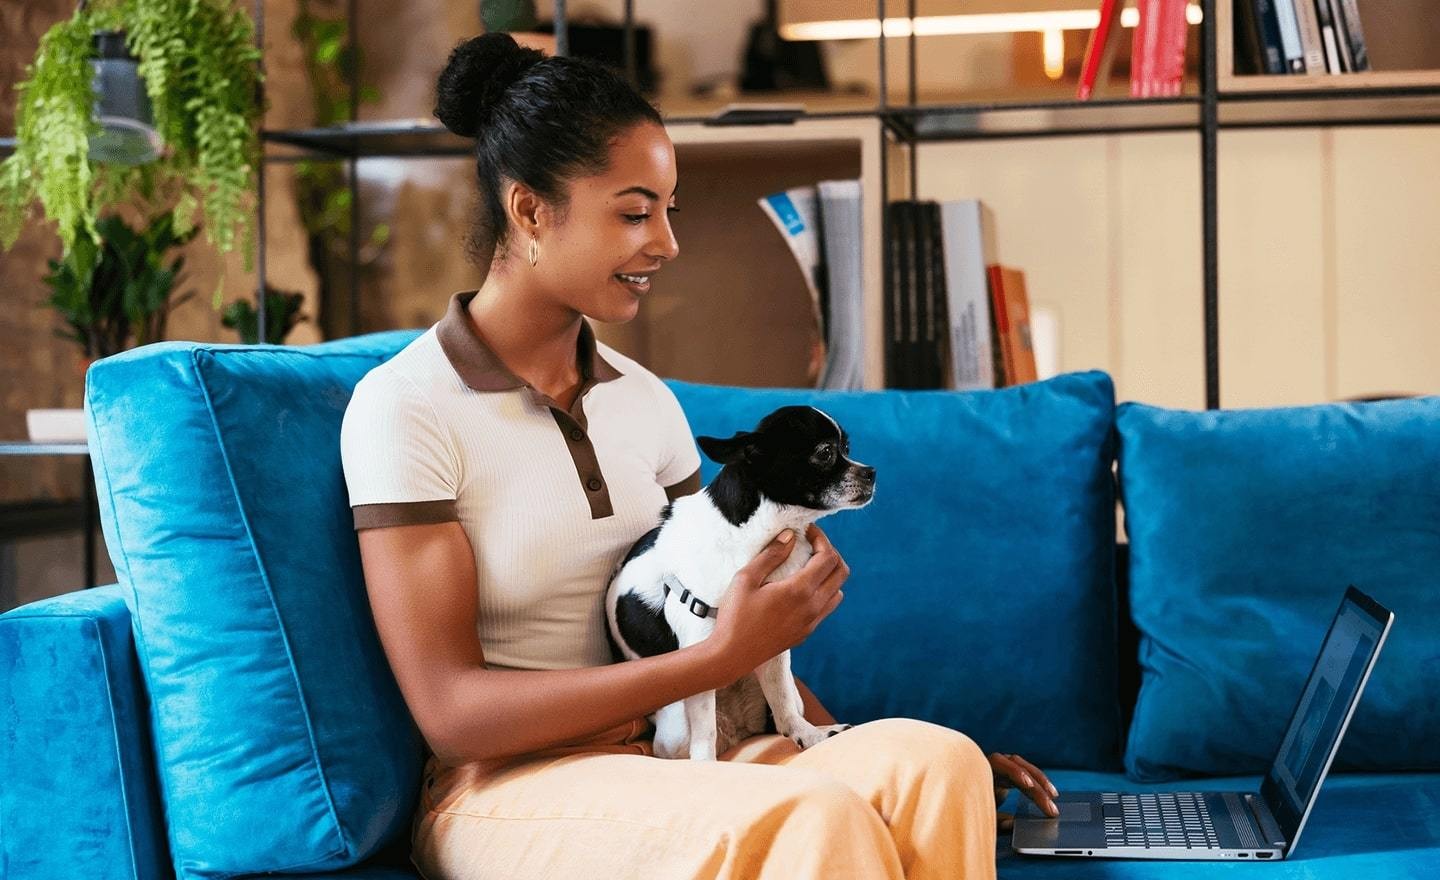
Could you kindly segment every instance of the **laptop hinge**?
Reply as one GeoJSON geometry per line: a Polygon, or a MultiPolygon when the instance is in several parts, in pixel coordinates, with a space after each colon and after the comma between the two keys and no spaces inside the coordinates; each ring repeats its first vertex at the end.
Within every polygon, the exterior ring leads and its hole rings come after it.
{"type": "Polygon", "coordinates": [[[1254,794],[1246,793],[1244,800],[1255,819],[1257,825],[1262,833],[1262,840],[1268,845],[1278,845],[1284,848],[1289,847],[1283,832],[1264,803],[1263,799],[1254,794]]]}

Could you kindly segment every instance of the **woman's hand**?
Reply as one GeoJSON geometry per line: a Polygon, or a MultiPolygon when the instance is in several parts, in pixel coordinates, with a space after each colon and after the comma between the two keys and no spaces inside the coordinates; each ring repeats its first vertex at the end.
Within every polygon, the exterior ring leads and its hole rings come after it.
{"type": "MultiPolygon", "coordinates": [[[[990,754],[989,759],[995,779],[994,793],[997,808],[1004,802],[1012,786],[1016,786],[1052,818],[1058,817],[1059,811],[1052,798],[1058,797],[1058,791],[1041,770],[1017,754],[1004,754],[996,752],[990,754]]],[[[1002,833],[1013,830],[1014,814],[999,812],[997,828],[1002,833]]]]}
{"type": "Polygon", "coordinates": [[[843,599],[841,588],[851,571],[822,531],[812,523],[806,533],[814,553],[800,570],[785,578],[763,584],[764,579],[789,558],[795,543],[781,543],[778,537],[735,574],[717,616],[716,627],[706,641],[714,643],[720,654],[718,662],[728,685],[783,652],[803,642],[843,599]]]}

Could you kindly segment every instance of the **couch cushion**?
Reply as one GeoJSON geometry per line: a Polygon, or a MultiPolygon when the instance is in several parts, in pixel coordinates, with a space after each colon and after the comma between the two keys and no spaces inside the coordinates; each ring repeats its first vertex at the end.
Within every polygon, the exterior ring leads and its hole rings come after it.
{"type": "Polygon", "coordinates": [[[407,833],[422,770],[423,746],[384,658],[369,610],[339,457],[339,428],[352,388],[365,373],[407,344],[420,331],[392,331],[308,346],[252,346],[169,342],[145,346],[99,361],[88,370],[85,403],[105,540],[132,617],[142,672],[153,703],[153,728],[175,867],[181,878],[267,871],[331,870],[358,864],[395,836],[407,833]]]}
{"type": "Polygon", "coordinates": [[[146,721],[149,712],[134,652],[130,615],[117,585],[107,585],[38,600],[0,615],[0,807],[0,877],[45,880],[94,877],[158,880],[169,873],[164,824],[146,721]]]}
{"type": "Polygon", "coordinates": [[[1249,410],[1186,412],[1128,403],[1118,407],[1119,469],[1130,549],[1130,605],[1140,636],[1141,685],[1127,747],[1126,767],[1138,779],[1155,780],[1187,773],[1218,774],[1260,773],[1268,766],[1345,588],[1352,583],[1395,612],[1395,623],[1337,757],[1337,767],[1370,770],[1440,769],[1440,711],[1434,684],[1440,671],[1440,397],[1407,400],[1249,410]]]}
{"type": "MultiPolygon", "coordinates": [[[[986,749],[1013,751],[1048,766],[1118,767],[1120,725],[1117,695],[1113,572],[1115,513],[1112,472],[1113,385],[1105,373],[1089,372],[993,391],[833,391],[733,388],[667,380],[686,411],[693,434],[725,437],[754,427],[765,414],[784,405],[811,404],[832,415],[851,435],[851,457],[877,468],[876,496],[869,506],[819,520],[851,568],[843,603],[793,655],[794,669],[840,721],[855,723],[891,716],[913,717],[963,730],[986,749]]],[[[720,466],[705,458],[701,479],[713,480],[720,466]]]]}
{"type": "MultiPolygon", "coordinates": [[[[1433,818],[1440,813],[1440,774],[1346,774],[1333,774],[1325,781],[1294,852],[1287,860],[1267,862],[1263,867],[1231,863],[1069,858],[1018,855],[1010,849],[1010,835],[1002,835],[998,840],[997,863],[999,880],[1048,877],[1081,880],[1097,878],[1165,878],[1171,880],[1225,876],[1262,877],[1266,880],[1348,880],[1355,878],[1429,878],[1440,859],[1440,824],[1433,818]]],[[[1059,771],[1048,774],[1063,796],[1068,791],[1098,791],[1219,790],[1258,791],[1259,777],[1188,779],[1182,786],[1137,784],[1118,774],[1059,771]]],[[[1000,809],[1013,813],[1020,799],[1014,792],[1000,809]]]]}

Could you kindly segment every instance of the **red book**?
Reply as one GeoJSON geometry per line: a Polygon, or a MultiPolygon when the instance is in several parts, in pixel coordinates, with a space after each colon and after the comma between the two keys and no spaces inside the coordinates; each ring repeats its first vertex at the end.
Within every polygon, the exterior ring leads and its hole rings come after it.
{"type": "Polygon", "coordinates": [[[1136,97],[1150,97],[1156,94],[1155,70],[1159,46],[1160,0],[1137,0],[1136,4],[1139,17],[1132,39],[1131,78],[1131,96],[1136,97]]]}
{"type": "Polygon", "coordinates": [[[1152,71],[1155,82],[1155,94],[1163,96],[1180,96],[1183,87],[1186,43],[1188,32],[1186,13],[1187,0],[1159,0],[1158,43],[1155,66],[1152,71]]]}
{"type": "Polygon", "coordinates": [[[1101,0],[1099,25],[1090,35],[1084,59],[1077,96],[1078,100],[1087,100],[1093,95],[1097,82],[1102,83],[1107,80],[1123,33],[1119,18],[1123,4],[1122,0],[1101,0]]]}
{"type": "Polygon", "coordinates": [[[1004,268],[997,264],[987,265],[992,312],[995,324],[995,342],[1001,352],[1002,376],[997,378],[996,387],[1003,387],[1014,383],[1015,371],[1011,346],[1011,336],[1009,322],[1007,315],[1007,303],[1004,287],[1004,268]]]}

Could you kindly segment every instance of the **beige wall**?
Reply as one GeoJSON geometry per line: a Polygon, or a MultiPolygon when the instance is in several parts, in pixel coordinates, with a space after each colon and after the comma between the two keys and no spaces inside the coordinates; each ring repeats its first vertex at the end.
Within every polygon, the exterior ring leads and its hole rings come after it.
{"type": "MultiPolygon", "coordinates": [[[[1303,404],[1374,393],[1440,393],[1440,252],[1432,245],[1440,229],[1440,182],[1432,170],[1440,153],[1440,126],[1223,132],[1220,139],[1220,348],[1222,407],[1303,404]]],[[[995,207],[1000,260],[1025,270],[1033,302],[1056,309],[1060,317],[1062,369],[1106,368],[1116,379],[1118,398],[1180,407],[1203,408],[1204,393],[1199,141],[1195,134],[1169,133],[922,145],[919,150],[919,191],[922,198],[982,197],[995,207]]]]}

